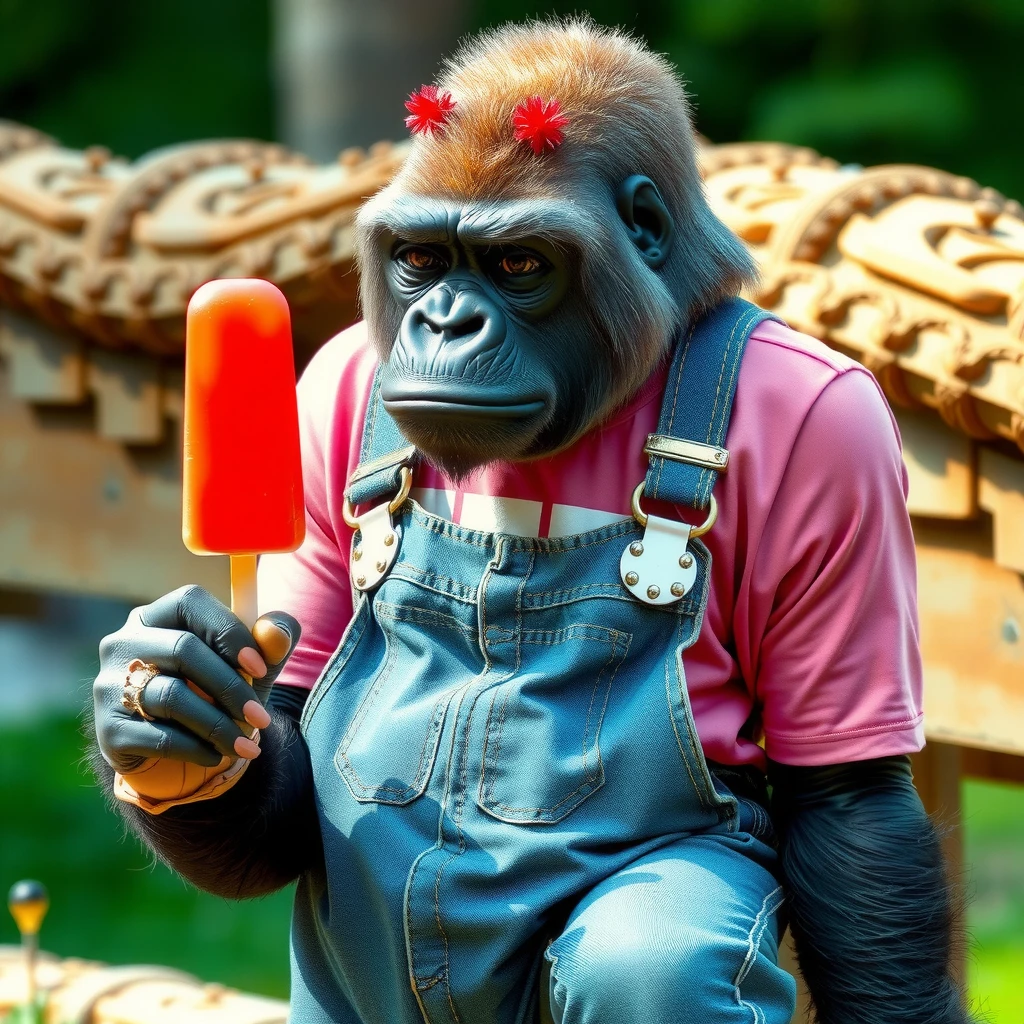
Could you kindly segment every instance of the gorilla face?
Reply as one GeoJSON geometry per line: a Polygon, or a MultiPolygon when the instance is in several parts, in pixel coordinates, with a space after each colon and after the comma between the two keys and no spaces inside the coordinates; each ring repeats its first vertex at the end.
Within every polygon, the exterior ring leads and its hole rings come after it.
{"type": "Polygon", "coordinates": [[[450,470],[461,473],[498,451],[511,460],[526,457],[559,408],[568,405],[573,376],[556,367],[544,350],[568,287],[569,270],[564,257],[549,242],[532,237],[502,244],[434,240],[419,242],[398,237],[388,240],[387,285],[405,311],[380,385],[385,407],[411,441],[450,470]]]}
{"type": "Polygon", "coordinates": [[[615,321],[628,322],[628,316],[609,317],[609,292],[618,293],[610,308],[643,306],[643,288],[636,285],[638,275],[655,276],[671,241],[671,219],[649,179],[631,179],[628,219],[623,214],[622,189],[583,209],[578,203],[552,200],[459,203],[420,197],[397,197],[375,212],[371,230],[372,266],[383,279],[385,300],[366,314],[372,333],[385,358],[381,382],[381,399],[405,436],[449,475],[458,477],[487,462],[536,458],[565,447],[634,391],[666,348],[667,317],[656,317],[643,357],[635,358],[645,339],[625,352],[615,321]]]}

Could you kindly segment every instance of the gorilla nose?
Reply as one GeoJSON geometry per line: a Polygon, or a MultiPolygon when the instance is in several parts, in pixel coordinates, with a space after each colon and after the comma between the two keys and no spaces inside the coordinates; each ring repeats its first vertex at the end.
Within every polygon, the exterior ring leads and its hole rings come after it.
{"type": "Polygon", "coordinates": [[[474,289],[455,289],[443,286],[435,289],[420,301],[414,315],[429,332],[443,336],[445,340],[465,339],[483,332],[496,311],[490,308],[491,304],[485,296],[474,289]]]}
{"type": "Polygon", "coordinates": [[[443,334],[449,338],[455,339],[478,334],[484,327],[486,322],[483,316],[478,313],[468,312],[461,316],[437,317],[424,316],[424,325],[434,333],[443,334]]]}
{"type": "Polygon", "coordinates": [[[435,288],[410,307],[403,321],[395,351],[400,361],[414,367],[424,362],[437,365],[445,364],[448,372],[464,373],[472,364],[475,373],[487,373],[487,367],[500,351],[505,340],[507,324],[502,311],[490,297],[474,287],[457,287],[446,283],[435,288]]]}

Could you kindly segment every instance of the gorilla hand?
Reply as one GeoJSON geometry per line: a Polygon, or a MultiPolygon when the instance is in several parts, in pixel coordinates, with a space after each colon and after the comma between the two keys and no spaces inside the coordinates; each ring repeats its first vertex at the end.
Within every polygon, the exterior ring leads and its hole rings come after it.
{"type": "Polygon", "coordinates": [[[252,759],[261,752],[239,723],[263,729],[271,722],[264,704],[300,633],[296,619],[279,611],[260,618],[252,633],[223,604],[199,586],[187,586],[132,611],[123,627],[100,643],[101,668],[93,688],[95,725],[100,752],[111,768],[135,778],[153,764],[153,759],[170,759],[204,767],[215,774],[237,757],[252,759]],[[145,686],[138,700],[142,709],[152,719],[148,721],[122,704],[129,664],[136,659],[155,666],[160,673],[145,686]],[[254,681],[251,688],[240,673],[248,672],[254,681]],[[254,644],[254,635],[259,637],[260,650],[254,644]]]}

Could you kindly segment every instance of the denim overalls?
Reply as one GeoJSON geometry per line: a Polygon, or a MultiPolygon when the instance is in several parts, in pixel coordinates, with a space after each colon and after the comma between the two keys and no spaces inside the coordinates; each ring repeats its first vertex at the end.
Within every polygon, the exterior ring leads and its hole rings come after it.
{"type": "MultiPolygon", "coordinates": [[[[688,543],[693,584],[676,603],[649,606],[628,592],[619,573],[623,552],[643,534],[634,518],[571,537],[540,539],[464,529],[407,502],[395,511],[393,559],[377,589],[359,599],[355,616],[306,705],[301,726],[311,753],[325,864],[304,876],[297,891],[292,931],[292,1021],[296,1024],[535,1024],[542,1006],[558,1024],[606,1024],[741,1021],[787,1024],[793,1011],[795,982],[776,965],[778,887],[766,814],[757,803],[735,795],[705,762],[690,712],[682,655],[698,635],[708,595],[710,555],[699,539],[688,543]]],[[[752,328],[769,314],[735,298],[714,309],[676,345],[658,433],[714,452],[725,438],[743,347],[752,328]]],[[[378,506],[395,496],[399,469],[411,453],[381,404],[375,385],[365,423],[361,465],[349,493],[354,504],[378,506]]],[[[706,509],[716,475],[714,469],[655,455],[645,482],[646,497],[706,509]]]]}

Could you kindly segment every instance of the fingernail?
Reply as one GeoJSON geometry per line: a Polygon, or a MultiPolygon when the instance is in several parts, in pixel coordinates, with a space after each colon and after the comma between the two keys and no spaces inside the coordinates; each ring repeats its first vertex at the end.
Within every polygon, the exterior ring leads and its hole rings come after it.
{"type": "Polygon", "coordinates": [[[271,717],[268,711],[257,700],[248,700],[243,707],[243,715],[246,722],[255,728],[266,728],[271,723],[271,717]]]}
{"type": "Polygon", "coordinates": [[[268,618],[260,618],[253,627],[253,635],[269,662],[276,665],[283,661],[291,648],[292,638],[290,632],[282,625],[268,618]]]}
{"type": "Polygon", "coordinates": [[[261,678],[267,674],[267,666],[264,660],[260,654],[255,648],[249,647],[245,647],[239,651],[238,658],[238,662],[243,669],[252,676],[256,678],[261,678]]]}
{"type": "Polygon", "coordinates": [[[249,739],[244,737],[238,737],[234,742],[234,750],[238,756],[251,760],[259,756],[260,752],[260,748],[256,743],[249,739]]]}

